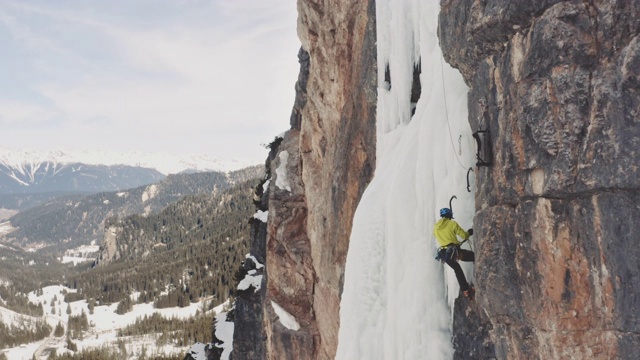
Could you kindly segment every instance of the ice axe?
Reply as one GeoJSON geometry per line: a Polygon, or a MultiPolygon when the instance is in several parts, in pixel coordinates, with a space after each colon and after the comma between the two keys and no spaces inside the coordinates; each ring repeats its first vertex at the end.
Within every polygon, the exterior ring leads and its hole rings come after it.
{"type": "MultiPolygon", "coordinates": [[[[449,203],[449,210],[450,208],[452,215],[453,213],[452,203],[453,199],[457,199],[456,195],[454,195],[450,198],[449,203]]],[[[452,217],[453,219],[453,216],[452,217]]]]}

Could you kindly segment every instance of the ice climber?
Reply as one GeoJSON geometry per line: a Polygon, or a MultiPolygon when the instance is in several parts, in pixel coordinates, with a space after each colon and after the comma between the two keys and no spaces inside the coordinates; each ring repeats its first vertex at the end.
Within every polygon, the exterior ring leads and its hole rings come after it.
{"type": "Polygon", "coordinates": [[[473,233],[473,229],[465,231],[461,228],[457,222],[453,220],[453,214],[451,208],[441,208],[440,213],[441,218],[434,226],[434,234],[439,246],[436,259],[446,263],[453,269],[460,287],[466,297],[472,300],[474,291],[473,285],[470,286],[458,261],[468,261],[473,262],[475,258],[473,251],[462,249],[459,246],[463,243],[459,241],[457,235],[466,241],[473,233]]]}

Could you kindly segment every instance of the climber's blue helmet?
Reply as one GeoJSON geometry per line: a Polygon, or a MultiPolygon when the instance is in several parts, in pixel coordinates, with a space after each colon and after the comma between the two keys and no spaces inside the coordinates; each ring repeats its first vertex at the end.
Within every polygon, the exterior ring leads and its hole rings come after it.
{"type": "Polygon", "coordinates": [[[440,216],[442,217],[449,218],[449,219],[453,218],[453,216],[452,212],[450,208],[444,208],[440,209],[440,216]]]}

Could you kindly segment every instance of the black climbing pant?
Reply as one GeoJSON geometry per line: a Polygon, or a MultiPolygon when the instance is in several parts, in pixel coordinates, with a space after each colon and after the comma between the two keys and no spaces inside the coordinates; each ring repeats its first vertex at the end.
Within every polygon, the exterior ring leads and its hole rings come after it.
{"type": "Polygon", "coordinates": [[[475,259],[474,253],[472,251],[463,249],[457,249],[457,257],[447,260],[446,263],[448,265],[454,270],[457,280],[462,291],[465,291],[469,289],[469,285],[466,279],[463,271],[460,265],[457,260],[469,262],[473,262],[475,259]]]}

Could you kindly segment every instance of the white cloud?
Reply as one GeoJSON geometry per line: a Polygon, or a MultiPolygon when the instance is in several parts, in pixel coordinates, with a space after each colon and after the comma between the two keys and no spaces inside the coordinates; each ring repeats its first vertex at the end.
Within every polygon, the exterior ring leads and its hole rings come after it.
{"type": "Polygon", "coordinates": [[[219,1],[209,2],[194,1],[172,2],[126,2],[113,10],[98,2],[73,1],[68,3],[46,2],[24,4],[12,1],[0,13],[0,32],[9,29],[16,51],[0,63],[15,61],[30,65],[29,76],[22,76],[13,84],[19,92],[0,85],[0,103],[15,104],[0,111],[2,124],[16,124],[20,119],[31,118],[29,137],[17,127],[6,129],[12,142],[6,145],[46,148],[41,142],[50,142],[50,148],[73,148],[85,144],[118,150],[115,146],[156,146],[152,150],[203,152],[219,156],[252,156],[261,161],[266,154],[260,146],[287,127],[294,96],[294,86],[298,71],[295,3],[283,0],[219,1]],[[82,138],[68,136],[71,130],[84,132],[82,138]],[[38,123],[47,123],[49,127],[44,134],[38,123]],[[151,133],[154,138],[147,140],[140,137],[151,133]],[[51,128],[52,122],[60,127],[51,128]]]}
{"type": "Polygon", "coordinates": [[[23,127],[32,124],[36,125],[46,123],[46,121],[55,115],[55,111],[37,104],[26,102],[7,99],[0,99],[0,125],[5,126],[19,126],[23,127]]]}

